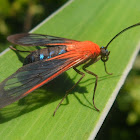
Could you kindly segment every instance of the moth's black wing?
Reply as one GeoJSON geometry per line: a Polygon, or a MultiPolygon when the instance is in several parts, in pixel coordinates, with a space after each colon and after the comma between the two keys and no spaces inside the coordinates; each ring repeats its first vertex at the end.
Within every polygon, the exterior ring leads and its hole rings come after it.
{"type": "Polygon", "coordinates": [[[38,88],[46,83],[47,83],[61,74],[65,71],[69,69],[79,63],[80,63],[86,59],[85,56],[78,54],[73,55],[69,54],[65,53],[66,54],[63,54],[54,58],[47,60],[40,61],[29,64],[22,67],[18,70],[12,75],[10,76],[1,83],[0,84],[0,108],[12,103],[13,102],[22,98],[27,95],[31,92],[38,88]]]}
{"type": "Polygon", "coordinates": [[[25,46],[45,46],[49,47],[49,46],[53,47],[51,46],[56,45],[54,46],[58,45],[69,44],[74,42],[78,42],[79,41],[64,38],[47,35],[37,34],[24,33],[20,33],[22,34],[17,34],[8,36],[7,39],[10,42],[14,44],[25,46]]]}

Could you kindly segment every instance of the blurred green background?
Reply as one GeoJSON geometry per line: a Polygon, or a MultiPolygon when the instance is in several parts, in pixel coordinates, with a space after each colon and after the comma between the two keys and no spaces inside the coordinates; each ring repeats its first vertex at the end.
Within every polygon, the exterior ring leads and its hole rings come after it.
{"type": "Polygon", "coordinates": [[[7,42],[6,37],[11,34],[23,32],[27,32],[37,25],[47,17],[53,12],[66,2],[68,0],[0,0],[0,52],[7,48],[8,46],[7,42]]]}
{"type": "MultiPolygon", "coordinates": [[[[140,138],[140,52],[137,57],[134,65],[133,68],[129,74],[124,85],[120,91],[114,104],[109,113],[107,117],[96,138],[97,139],[105,139],[103,138],[114,140],[119,140],[117,139],[123,140],[127,140],[136,139],[140,138]]],[[[8,35],[21,32],[27,32],[44,20],[44,19],[57,9],[67,1],[68,0],[33,0],[35,1],[29,0],[0,0],[0,52],[1,52],[7,48],[9,44],[6,38],[8,35]]]]}

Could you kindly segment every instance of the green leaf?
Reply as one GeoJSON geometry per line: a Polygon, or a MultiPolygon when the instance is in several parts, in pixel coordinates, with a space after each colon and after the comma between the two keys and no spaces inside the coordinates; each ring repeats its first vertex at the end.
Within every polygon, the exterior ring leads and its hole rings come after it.
{"type": "MultiPolygon", "coordinates": [[[[124,81],[139,50],[138,43],[140,35],[140,27],[136,27],[123,34],[119,37],[109,46],[108,50],[111,51],[109,60],[107,64],[108,71],[114,73],[110,76],[105,73],[103,64],[101,60],[87,69],[95,73],[99,76],[98,85],[95,98],[95,104],[101,110],[97,113],[92,104],[92,100],[95,78],[88,74],[84,78],[65,100],[56,113],[55,117],[52,116],[54,110],[65,94],[68,89],[77,81],[79,80],[80,76],[72,68],[54,80],[35,91],[28,96],[0,110],[0,136],[1,140],[30,139],[39,140],[50,139],[48,140],[57,139],[86,139],[95,137],[103,122],[116,96],[124,81]]],[[[118,32],[127,27],[138,22],[140,18],[139,10],[140,0],[135,0],[131,1],[125,0],[121,1],[121,0],[114,1],[110,0],[102,0],[98,1],[92,0],[77,0],[73,1],[70,1],[38,26],[33,31],[37,33],[46,34],[84,41],[85,40],[90,40],[96,43],[100,46],[105,46],[112,37],[115,36],[118,32]]],[[[10,50],[8,50],[0,55],[0,82],[16,71],[16,70],[22,66],[22,63],[16,53],[10,50]]],[[[81,65],[77,69],[82,70],[81,65]]]]}

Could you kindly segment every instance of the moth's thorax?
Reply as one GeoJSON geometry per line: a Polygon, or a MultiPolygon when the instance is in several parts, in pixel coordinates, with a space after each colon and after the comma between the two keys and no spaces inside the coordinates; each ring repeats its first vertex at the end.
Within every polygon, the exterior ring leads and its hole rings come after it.
{"type": "Polygon", "coordinates": [[[84,41],[82,42],[76,42],[75,44],[69,45],[68,44],[67,51],[73,51],[71,50],[82,52],[89,52],[94,55],[95,53],[97,57],[100,53],[100,49],[98,45],[90,41],[84,41]]]}

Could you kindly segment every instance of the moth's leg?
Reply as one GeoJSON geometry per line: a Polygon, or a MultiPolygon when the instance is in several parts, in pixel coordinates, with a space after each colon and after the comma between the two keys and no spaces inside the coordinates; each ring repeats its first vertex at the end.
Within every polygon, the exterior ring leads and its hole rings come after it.
{"type": "MultiPolygon", "coordinates": [[[[75,67],[72,68],[79,74],[82,75],[81,77],[74,86],[67,91],[66,90],[67,93],[74,89],[84,77],[85,75],[86,74],[80,71],[75,67]]],[[[87,62],[84,66],[89,65],[87,67],[92,64],[95,63],[101,59],[101,57],[99,57],[99,58],[95,60],[91,59],[92,60],[88,61],[87,62]]]]}
{"type": "Polygon", "coordinates": [[[97,88],[98,76],[94,73],[86,69],[88,67],[99,60],[101,59],[99,58],[95,60],[94,59],[90,59],[92,60],[88,62],[90,63],[88,63],[83,66],[83,70],[87,73],[91,75],[95,76],[96,79],[95,82],[93,94],[93,104],[96,110],[99,111],[99,110],[96,106],[94,100],[96,89],[97,88]]]}
{"type": "Polygon", "coordinates": [[[82,75],[81,78],[77,81],[78,82],[74,84],[70,89],[65,92],[68,93],[74,89],[84,77],[85,75],[86,74],[80,71],[75,67],[73,68],[78,74],[82,75]]]}
{"type": "MultiPolygon", "coordinates": [[[[91,71],[86,70],[85,68],[96,62],[102,58],[100,56],[99,58],[94,60],[95,59],[92,59],[87,63],[83,66],[83,70],[88,73],[94,75],[96,77],[96,81],[94,89],[93,100],[93,104],[96,110],[99,111],[96,107],[94,103],[94,97],[97,85],[97,79],[98,79],[97,75],[91,72],[91,73],[89,72],[91,71]]],[[[56,108],[53,114],[53,116],[54,116],[57,110],[65,98],[66,98],[70,91],[74,89],[77,84],[78,86],[78,83],[82,80],[85,75],[86,74],[80,71],[75,67],[73,68],[78,74],[83,75],[81,77],[73,87],[67,91],[65,95],[59,103],[56,108]]]]}
{"type": "Polygon", "coordinates": [[[106,66],[106,62],[104,62],[105,71],[108,75],[112,75],[112,73],[109,73],[107,70],[106,66]]]}
{"type": "Polygon", "coordinates": [[[53,116],[54,116],[57,110],[65,98],[67,97],[68,93],[65,94],[65,95],[59,103],[56,108],[53,114],[53,116]]]}
{"type": "Polygon", "coordinates": [[[64,96],[57,106],[53,114],[53,116],[54,116],[57,110],[65,98],[66,98],[70,91],[74,89],[77,84],[78,86],[78,83],[82,80],[85,75],[86,74],[80,71],[75,67],[73,68],[78,74],[83,75],[81,77],[75,85],[67,91],[66,92],[65,96],[64,96]]]}
{"type": "Polygon", "coordinates": [[[9,46],[9,48],[15,51],[22,52],[29,52],[30,53],[32,51],[25,51],[19,50],[13,47],[14,46],[9,46]]]}

